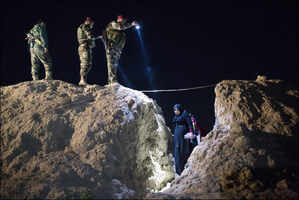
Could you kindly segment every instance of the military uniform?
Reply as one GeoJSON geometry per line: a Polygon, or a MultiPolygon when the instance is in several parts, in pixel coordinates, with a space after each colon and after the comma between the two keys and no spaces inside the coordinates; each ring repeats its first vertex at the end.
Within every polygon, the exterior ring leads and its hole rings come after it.
{"type": "Polygon", "coordinates": [[[125,33],[121,30],[123,30],[127,29],[133,26],[131,23],[126,23],[125,21],[119,22],[111,21],[107,26],[105,30],[105,48],[107,60],[108,74],[108,83],[111,84],[115,82],[117,82],[117,66],[119,62],[119,60],[121,56],[122,50],[124,47],[126,39],[125,33]]]}
{"type": "Polygon", "coordinates": [[[46,30],[45,26],[44,26],[40,24],[36,24],[30,31],[31,36],[32,35],[41,42],[41,44],[37,43],[34,39],[29,39],[28,42],[30,52],[31,56],[31,72],[33,80],[38,80],[40,65],[41,62],[44,65],[46,74],[46,78],[45,79],[51,80],[52,78],[52,60],[48,51],[45,51],[45,48],[48,49],[48,39],[46,30]]]}
{"type": "Polygon", "coordinates": [[[78,51],[80,59],[80,72],[81,80],[86,80],[87,75],[91,68],[92,64],[92,48],[95,47],[95,39],[92,31],[89,24],[86,24],[84,23],[80,25],[77,30],[77,34],[79,45],[78,51]]]}

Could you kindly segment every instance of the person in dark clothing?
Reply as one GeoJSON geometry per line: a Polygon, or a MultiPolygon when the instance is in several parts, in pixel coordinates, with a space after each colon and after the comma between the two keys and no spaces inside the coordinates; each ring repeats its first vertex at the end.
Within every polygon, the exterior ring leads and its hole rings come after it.
{"type": "Polygon", "coordinates": [[[172,121],[173,122],[174,130],[173,148],[175,163],[176,172],[179,176],[181,174],[184,168],[184,166],[187,162],[187,160],[190,155],[192,146],[191,147],[190,139],[184,139],[184,135],[188,133],[189,132],[193,133],[192,125],[190,117],[187,111],[184,111],[183,107],[181,104],[177,104],[173,107],[175,115],[172,121]]]}

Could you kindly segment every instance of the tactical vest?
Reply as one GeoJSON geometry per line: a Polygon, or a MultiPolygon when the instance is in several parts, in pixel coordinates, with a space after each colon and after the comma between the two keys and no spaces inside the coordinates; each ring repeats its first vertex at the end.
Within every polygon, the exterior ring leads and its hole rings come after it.
{"type": "Polygon", "coordinates": [[[84,23],[80,25],[77,30],[77,36],[79,44],[81,44],[86,41],[88,41],[88,38],[83,29],[84,24],[85,25],[84,23]]]}
{"type": "Polygon", "coordinates": [[[107,39],[108,39],[108,45],[111,41],[121,48],[124,48],[126,40],[126,36],[124,32],[124,31],[117,30],[111,29],[109,28],[111,23],[109,23],[106,28],[105,30],[107,39]]]}

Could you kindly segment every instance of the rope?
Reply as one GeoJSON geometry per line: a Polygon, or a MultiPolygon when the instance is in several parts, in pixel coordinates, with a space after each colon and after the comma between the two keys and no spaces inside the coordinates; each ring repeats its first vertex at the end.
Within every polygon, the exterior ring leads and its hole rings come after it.
{"type": "Polygon", "coordinates": [[[142,90],[140,91],[146,93],[149,92],[170,92],[183,91],[190,90],[199,89],[211,87],[216,85],[218,84],[214,84],[212,85],[202,86],[189,88],[177,89],[160,90],[142,90]]]}

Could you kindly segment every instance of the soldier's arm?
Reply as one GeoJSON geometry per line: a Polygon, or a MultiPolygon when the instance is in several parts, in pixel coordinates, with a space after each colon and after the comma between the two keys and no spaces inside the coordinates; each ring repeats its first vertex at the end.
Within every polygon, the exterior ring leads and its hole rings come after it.
{"type": "Polygon", "coordinates": [[[117,30],[123,30],[133,27],[131,26],[135,26],[134,25],[133,21],[132,23],[123,23],[115,22],[115,21],[111,23],[111,28],[117,30]]]}
{"type": "Polygon", "coordinates": [[[88,38],[89,39],[93,39],[93,37],[94,39],[93,34],[89,26],[88,25],[84,25],[83,28],[84,31],[88,38]]]}
{"type": "Polygon", "coordinates": [[[40,26],[40,37],[42,44],[45,48],[48,48],[48,40],[46,28],[42,26],[40,26]]]}

